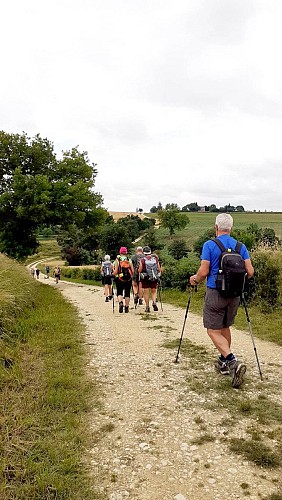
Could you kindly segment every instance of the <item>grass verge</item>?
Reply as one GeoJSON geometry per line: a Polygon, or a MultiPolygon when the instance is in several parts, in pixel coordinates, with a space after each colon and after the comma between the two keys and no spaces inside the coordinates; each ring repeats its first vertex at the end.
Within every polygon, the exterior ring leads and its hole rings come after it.
{"type": "Polygon", "coordinates": [[[91,437],[87,428],[89,411],[99,406],[98,391],[93,381],[89,382],[85,374],[86,354],[82,345],[83,330],[75,309],[70,303],[66,302],[58,291],[38,283],[29,276],[26,269],[0,255],[1,338],[0,389],[1,394],[0,405],[0,496],[2,500],[15,499],[67,499],[71,498],[82,499],[98,498],[93,491],[93,484],[87,471],[87,460],[83,463],[88,441],[91,437]]]}

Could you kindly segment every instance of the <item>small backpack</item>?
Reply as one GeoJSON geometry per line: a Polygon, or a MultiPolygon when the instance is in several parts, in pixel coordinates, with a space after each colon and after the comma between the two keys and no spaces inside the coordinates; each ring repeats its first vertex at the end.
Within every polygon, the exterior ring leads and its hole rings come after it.
{"type": "Polygon", "coordinates": [[[107,261],[105,261],[102,266],[102,270],[104,277],[109,276],[111,275],[112,267],[112,266],[111,262],[107,261]]]}
{"type": "Polygon", "coordinates": [[[159,273],[157,263],[158,262],[156,257],[151,255],[147,256],[144,256],[142,260],[144,264],[143,267],[145,271],[145,277],[150,281],[154,281],[158,280],[158,275],[159,273]]]}
{"type": "Polygon", "coordinates": [[[242,243],[237,241],[235,249],[225,248],[221,241],[217,238],[211,240],[215,242],[222,252],[219,258],[219,270],[216,281],[216,287],[222,296],[227,298],[238,297],[242,295],[244,288],[246,275],[245,262],[243,258],[240,254],[242,243]]]}
{"type": "Polygon", "coordinates": [[[131,258],[133,265],[135,271],[138,271],[139,265],[142,258],[143,260],[144,256],[141,252],[140,254],[136,254],[131,258]]]}
{"type": "Polygon", "coordinates": [[[130,281],[132,277],[132,274],[131,265],[128,258],[121,260],[119,257],[118,260],[119,264],[118,269],[118,277],[121,281],[126,282],[130,281]]]}

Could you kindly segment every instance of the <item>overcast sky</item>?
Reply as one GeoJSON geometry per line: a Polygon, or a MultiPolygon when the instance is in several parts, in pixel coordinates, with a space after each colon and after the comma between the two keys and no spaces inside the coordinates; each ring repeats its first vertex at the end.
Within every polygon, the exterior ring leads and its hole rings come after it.
{"type": "Polygon", "coordinates": [[[87,151],[91,161],[97,163],[98,175],[95,188],[104,196],[104,206],[110,210],[133,211],[138,207],[147,211],[160,201],[164,204],[174,202],[181,207],[195,201],[202,205],[214,203],[218,206],[228,203],[258,210],[282,210],[282,69],[281,58],[282,36],[282,0],[44,0],[10,0],[1,5],[1,32],[0,129],[9,132],[27,132],[31,137],[37,133],[53,142],[57,153],[75,146],[87,151]]]}

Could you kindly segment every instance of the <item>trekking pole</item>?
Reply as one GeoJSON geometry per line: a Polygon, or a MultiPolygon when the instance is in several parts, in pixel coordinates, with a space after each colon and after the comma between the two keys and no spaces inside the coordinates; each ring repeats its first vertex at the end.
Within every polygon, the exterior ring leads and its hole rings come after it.
{"type": "MultiPolygon", "coordinates": [[[[193,286],[189,285],[189,292],[187,305],[185,314],[183,326],[181,335],[180,337],[178,349],[175,361],[176,364],[178,361],[179,356],[184,332],[186,321],[188,314],[189,309],[191,300],[193,286]]],[[[195,290],[196,292],[196,288],[195,286],[195,290]]]]}
{"type": "Polygon", "coordinates": [[[263,379],[262,374],[258,357],[257,350],[255,344],[251,325],[247,307],[246,302],[244,296],[244,292],[242,295],[242,301],[245,311],[248,324],[249,328],[249,330],[253,346],[257,363],[259,371],[261,382],[263,379]]]}
{"type": "Polygon", "coordinates": [[[114,288],[114,279],[112,279],[112,298],[113,306],[112,304],[113,312],[114,314],[114,306],[115,308],[114,303],[115,299],[114,288]]]}
{"type": "Polygon", "coordinates": [[[158,293],[161,306],[161,310],[163,313],[163,307],[162,303],[161,290],[162,286],[161,285],[161,279],[159,282],[158,289],[158,293]]]}

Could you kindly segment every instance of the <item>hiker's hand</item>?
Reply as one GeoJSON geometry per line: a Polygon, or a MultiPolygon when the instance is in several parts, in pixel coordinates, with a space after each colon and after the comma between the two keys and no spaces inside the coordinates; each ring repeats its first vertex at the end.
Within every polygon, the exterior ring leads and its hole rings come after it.
{"type": "Polygon", "coordinates": [[[191,286],[195,286],[199,283],[198,282],[196,279],[196,275],[192,275],[194,276],[191,276],[189,281],[190,281],[191,286]]]}

